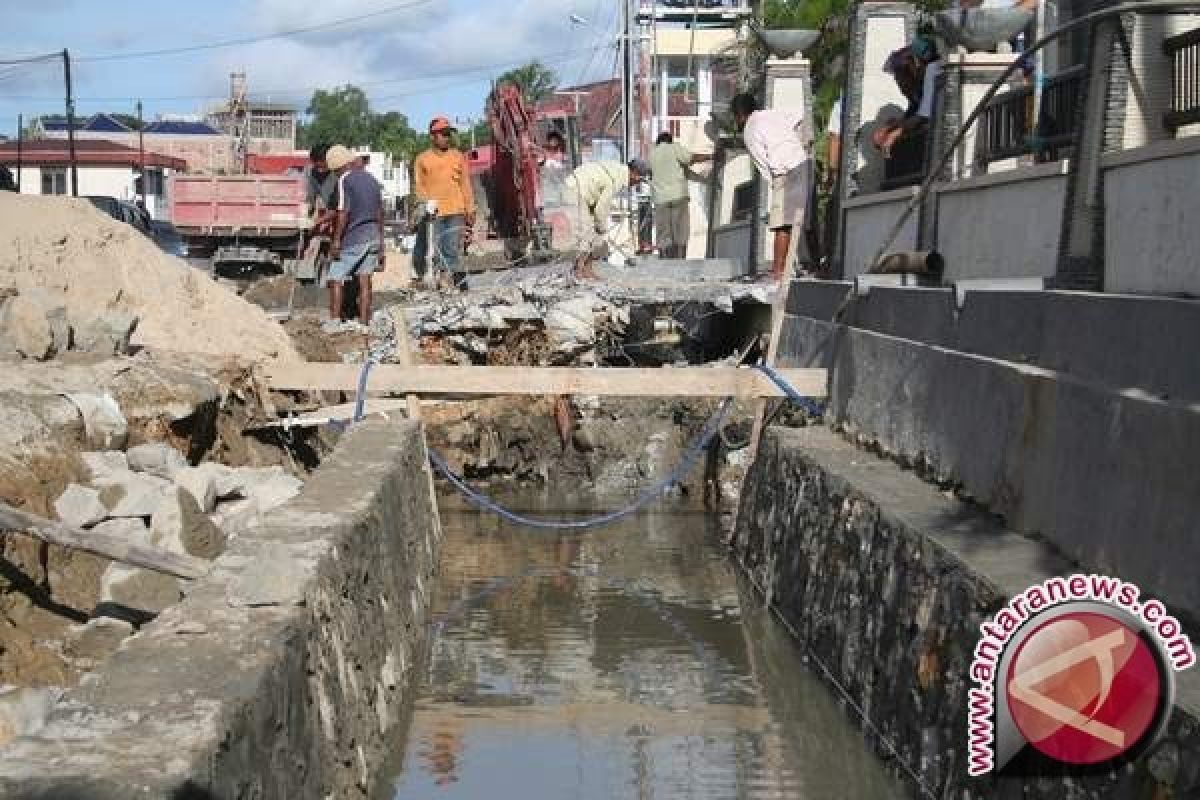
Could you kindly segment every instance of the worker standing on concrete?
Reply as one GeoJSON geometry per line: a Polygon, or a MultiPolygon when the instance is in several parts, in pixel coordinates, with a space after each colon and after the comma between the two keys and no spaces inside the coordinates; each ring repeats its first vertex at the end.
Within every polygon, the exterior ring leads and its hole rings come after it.
{"type": "Polygon", "coordinates": [[[352,327],[365,331],[371,317],[372,293],[371,277],[374,272],[385,268],[382,186],[363,167],[361,159],[342,145],[333,145],[326,154],[327,167],[337,174],[336,211],[331,254],[333,259],[329,269],[328,280],[330,291],[330,320],[326,323],[328,331],[347,329],[347,321],[342,319],[343,284],[356,277],[358,285],[359,322],[352,327]]]}
{"type": "Polygon", "coordinates": [[[791,249],[793,226],[804,226],[811,180],[811,167],[809,155],[809,136],[805,134],[803,113],[798,110],[760,110],[754,95],[743,93],[732,98],[731,109],[738,128],[742,132],[746,147],[760,172],[772,184],[768,226],[774,233],[772,280],[782,281],[791,249]]]}
{"type": "Polygon", "coordinates": [[[673,259],[685,259],[690,233],[690,201],[686,168],[694,164],[713,159],[711,154],[694,154],[680,144],[674,143],[672,135],[666,131],[658,136],[656,145],[649,156],[649,165],[652,172],[651,185],[654,201],[656,243],[661,257],[673,259]]]}
{"type": "Polygon", "coordinates": [[[465,274],[460,266],[465,234],[474,226],[476,213],[475,201],[466,156],[452,145],[455,131],[446,117],[435,117],[430,124],[431,148],[418,155],[414,163],[415,194],[426,204],[424,223],[420,227],[413,255],[413,263],[418,276],[423,276],[430,265],[437,264],[450,272],[455,286],[465,289],[465,274]]]}
{"type": "Polygon", "coordinates": [[[571,219],[572,236],[580,252],[576,265],[576,275],[581,278],[594,279],[598,277],[591,266],[593,259],[606,259],[618,240],[620,225],[611,223],[612,205],[616,195],[651,174],[647,162],[635,158],[626,165],[612,161],[591,162],[576,168],[566,180],[566,210],[571,219]]]}

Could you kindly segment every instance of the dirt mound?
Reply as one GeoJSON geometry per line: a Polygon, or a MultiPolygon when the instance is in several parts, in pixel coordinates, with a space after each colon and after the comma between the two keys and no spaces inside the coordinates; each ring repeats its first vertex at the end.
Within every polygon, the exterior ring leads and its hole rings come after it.
{"type": "Polygon", "coordinates": [[[63,293],[70,319],[75,325],[111,308],[135,314],[141,318],[132,343],[149,348],[236,357],[256,361],[270,358],[301,359],[282,328],[257,307],[245,301],[179,260],[160,251],[154,243],[131,227],[115,221],[93,208],[85,199],[0,194],[0,286],[14,286],[19,291],[39,286],[63,293]]]}

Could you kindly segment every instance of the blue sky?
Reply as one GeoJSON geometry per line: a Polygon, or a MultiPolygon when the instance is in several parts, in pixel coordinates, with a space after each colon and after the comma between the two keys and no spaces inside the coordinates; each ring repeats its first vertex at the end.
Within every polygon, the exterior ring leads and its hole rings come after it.
{"type": "MultiPolygon", "coordinates": [[[[228,74],[244,68],[252,95],[304,105],[314,89],[353,83],[366,89],[375,110],[401,110],[417,128],[435,114],[478,118],[490,77],[538,56],[559,73],[562,85],[611,76],[614,64],[613,44],[619,23],[617,0],[329,0],[312,4],[281,0],[0,0],[5,25],[0,26],[0,60],[71,48],[78,113],[83,115],[102,110],[133,113],[136,99],[143,99],[145,116],[198,113],[228,95],[228,74]],[[91,61],[90,57],[199,45],[314,26],[319,30],[283,38],[174,55],[91,61]],[[386,13],[349,24],[329,26],[325,23],[378,12],[386,13]],[[572,13],[586,22],[571,21],[572,13]]],[[[0,66],[0,133],[14,135],[18,112],[28,117],[63,111],[60,61],[19,68],[0,66]]]]}

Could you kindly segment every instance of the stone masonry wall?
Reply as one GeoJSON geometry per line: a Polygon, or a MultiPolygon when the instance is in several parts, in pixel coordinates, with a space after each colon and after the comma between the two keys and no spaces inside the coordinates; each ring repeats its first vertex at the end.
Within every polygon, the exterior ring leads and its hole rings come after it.
{"type": "Polygon", "coordinates": [[[405,721],[425,636],[429,584],[436,566],[441,533],[422,433],[416,423],[367,422],[350,431],[297,498],[240,536],[180,604],[165,611],[63,699],[38,737],[19,739],[0,754],[0,796],[7,798],[82,798],[108,800],[131,798],[336,798],[368,796],[372,774],[387,760],[405,721]]]}
{"type": "Polygon", "coordinates": [[[796,430],[769,428],[744,487],[737,525],[730,542],[736,557],[773,608],[828,669],[882,734],[872,742],[884,757],[897,756],[919,774],[926,790],[914,789],[914,797],[1057,799],[1200,797],[1200,683],[1194,671],[1180,674],[1175,708],[1167,735],[1150,756],[1129,768],[1082,778],[1059,776],[1026,781],[970,779],[965,772],[968,670],[980,623],[1011,596],[1034,583],[1071,570],[1071,566],[1043,544],[1002,529],[997,519],[947,496],[895,464],[866,453],[821,427],[796,430]]]}

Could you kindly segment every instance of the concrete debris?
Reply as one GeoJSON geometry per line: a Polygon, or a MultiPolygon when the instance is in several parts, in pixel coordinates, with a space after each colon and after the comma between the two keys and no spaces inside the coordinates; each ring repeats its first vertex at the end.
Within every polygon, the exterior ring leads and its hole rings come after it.
{"type": "Polygon", "coordinates": [[[175,471],[171,477],[177,486],[187,491],[194,499],[201,511],[205,513],[211,513],[215,508],[218,497],[218,471],[212,468],[222,466],[208,463],[195,467],[186,467],[175,471]]]}
{"type": "Polygon", "coordinates": [[[550,306],[546,311],[545,320],[546,331],[559,351],[573,355],[589,349],[596,342],[596,328],[595,307],[601,304],[599,298],[594,295],[583,294],[573,297],[564,299],[550,306]]]}
{"type": "Polygon", "coordinates": [[[81,452],[79,456],[84,465],[93,484],[98,485],[106,478],[110,477],[115,473],[123,473],[129,471],[128,459],[123,451],[115,450],[101,451],[81,452]]]}
{"type": "Polygon", "coordinates": [[[63,395],[76,406],[83,419],[88,447],[99,450],[123,449],[128,436],[128,424],[116,400],[109,393],[95,394],[76,392],[63,395]]]}
{"type": "Polygon", "coordinates": [[[167,480],[171,480],[174,473],[188,465],[184,455],[169,445],[158,442],[139,445],[129,449],[126,454],[128,459],[130,469],[155,476],[167,480]]]}
{"type": "Polygon", "coordinates": [[[150,518],[164,501],[172,484],[158,477],[143,473],[128,472],[123,474],[114,473],[110,481],[101,488],[100,498],[107,508],[109,517],[137,517],[150,518]]]}
{"type": "Polygon", "coordinates": [[[298,558],[284,545],[275,543],[265,546],[262,553],[241,572],[236,575],[229,588],[228,603],[231,607],[298,605],[304,602],[304,588],[311,575],[309,564],[304,560],[298,558]]]}
{"type": "Polygon", "coordinates": [[[157,614],[180,600],[183,596],[178,579],[165,574],[113,562],[106,570],[102,578],[101,599],[100,608],[108,615],[108,605],[121,607],[110,611],[115,612],[124,609],[152,614],[157,614]]]}
{"type": "Polygon", "coordinates": [[[299,494],[303,485],[302,481],[286,473],[281,466],[268,468],[242,468],[235,471],[243,481],[242,495],[254,502],[257,511],[265,512],[275,508],[299,494]]]}
{"type": "Polygon", "coordinates": [[[58,687],[28,688],[4,687],[0,692],[0,747],[7,745],[18,737],[35,735],[43,729],[50,713],[61,697],[64,690],[58,687]]]}
{"type": "Polygon", "coordinates": [[[54,507],[59,520],[74,527],[81,528],[88,528],[106,519],[108,515],[108,509],[101,501],[97,490],[71,483],[56,501],[54,507]]]}
{"type": "Polygon", "coordinates": [[[133,625],[127,621],[108,617],[97,617],[81,625],[74,625],[68,628],[64,645],[64,654],[72,660],[85,660],[92,663],[101,661],[114,651],[123,640],[134,633],[133,625]]]}
{"type": "Polygon", "coordinates": [[[139,319],[136,315],[118,310],[108,310],[94,316],[86,316],[75,324],[73,346],[78,350],[106,356],[125,355],[131,353],[131,339],[137,327],[139,319]]]}
{"type": "MultiPolygon", "coordinates": [[[[239,475],[238,470],[215,462],[204,462],[186,471],[196,476],[195,480],[211,481],[216,500],[228,500],[237,497],[241,497],[245,482],[239,475]]],[[[176,473],[175,478],[181,485],[190,486],[179,479],[180,473],[176,473]]],[[[200,502],[201,507],[208,511],[213,510],[206,503],[200,502]]],[[[199,503],[201,497],[197,492],[193,491],[199,503]]]]}
{"type": "Polygon", "coordinates": [[[151,520],[151,544],[176,553],[190,555],[211,560],[223,554],[226,544],[226,534],[203,513],[190,491],[181,487],[176,487],[159,506],[151,520]]]}
{"type": "Polygon", "coordinates": [[[108,519],[96,525],[92,530],[95,533],[116,537],[136,544],[145,545],[150,545],[150,530],[141,518],[133,517],[108,519]]]}
{"type": "Polygon", "coordinates": [[[56,301],[50,293],[42,289],[28,289],[7,300],[0,309],[0,349],[14,351],[27,358],[43,360],[68,350],[70,343],[70,330],[64,305],[56,301]]]}

